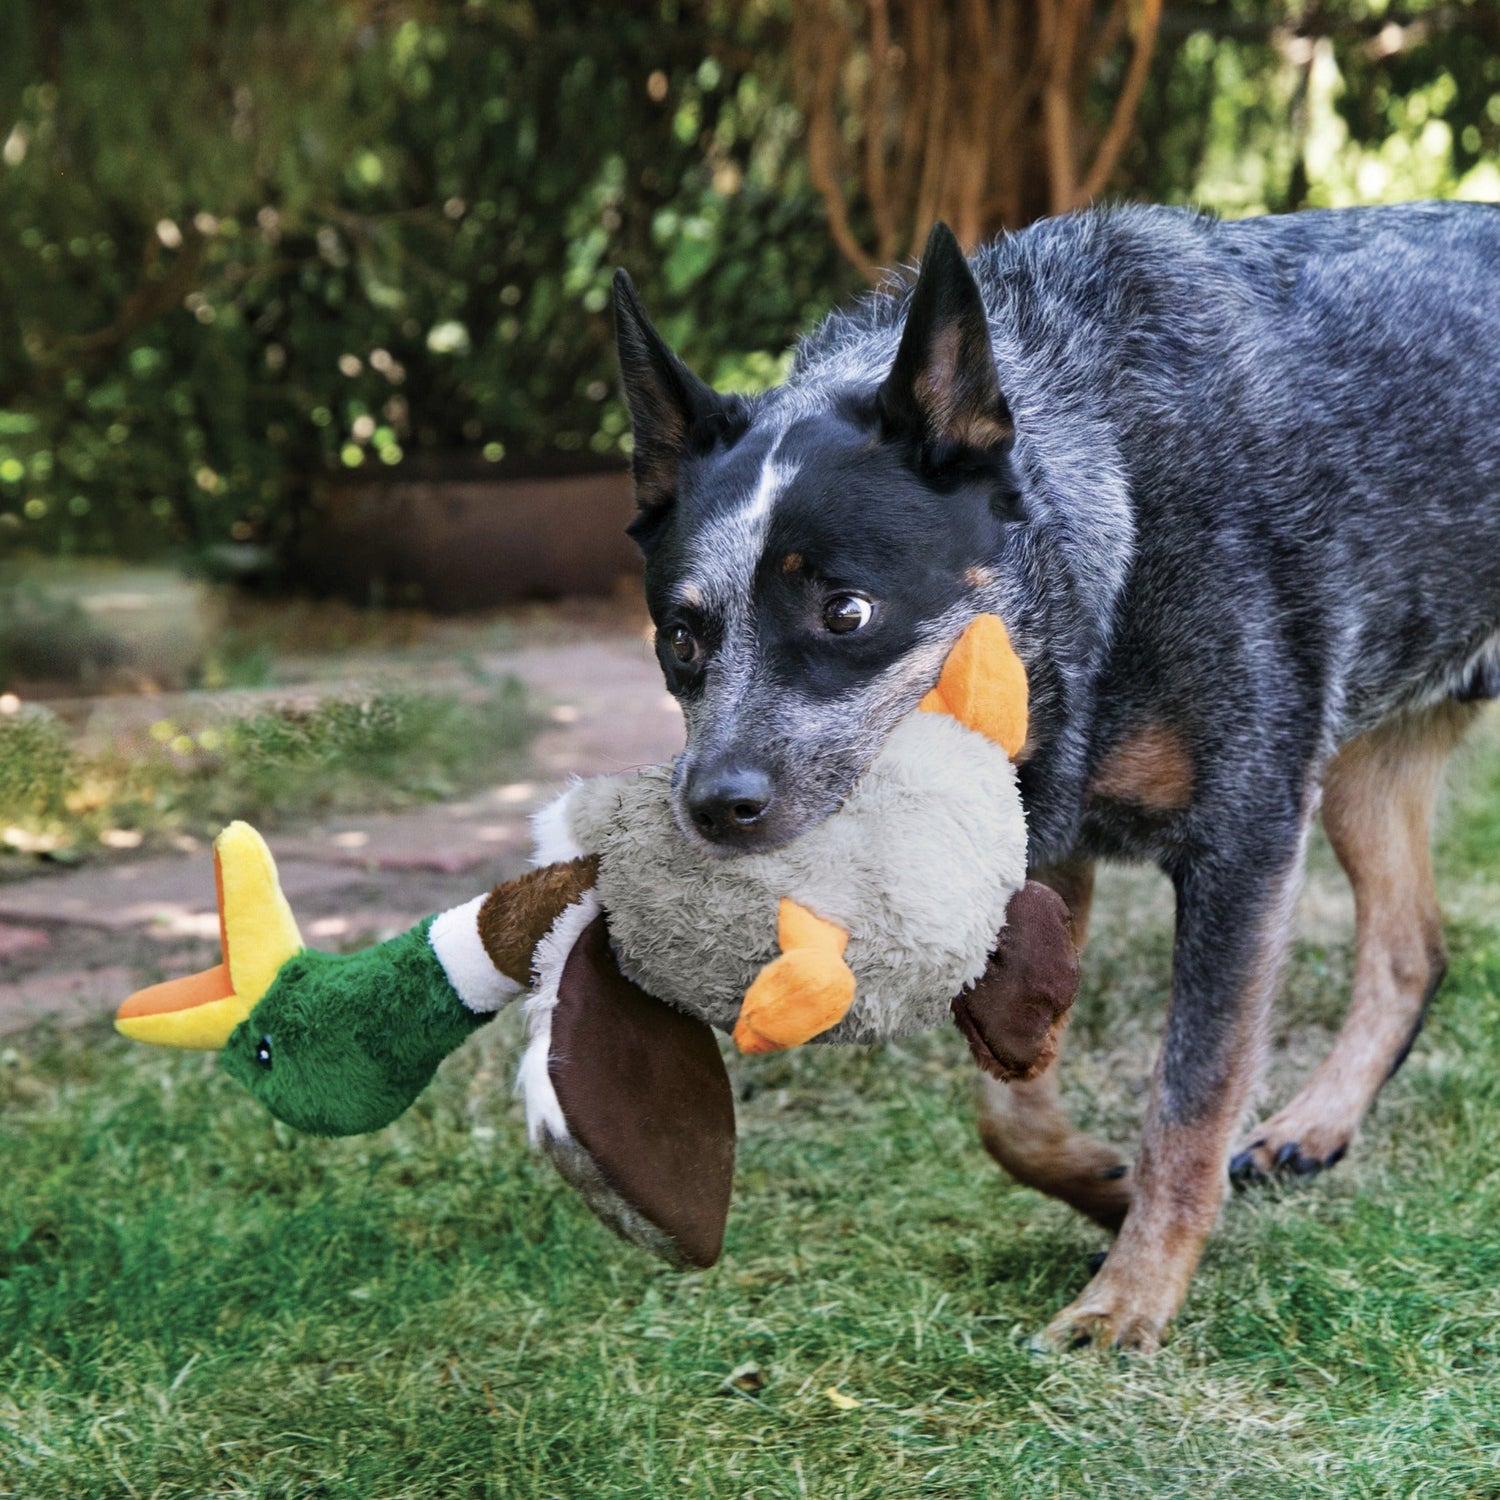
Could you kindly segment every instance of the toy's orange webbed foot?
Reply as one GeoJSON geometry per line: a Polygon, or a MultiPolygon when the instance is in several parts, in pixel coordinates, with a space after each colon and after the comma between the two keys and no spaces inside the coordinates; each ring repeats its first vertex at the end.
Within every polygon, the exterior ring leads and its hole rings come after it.
{"type": "Polygon", "coordinates": [[[1026,740],[1028,691],[1026,670],[1011,645],[1004,623],[992,613],[975,616],[950,650],[936,685],[918,704],[921,710],[948,713],[962,724],[996,742],[1013,760],[1026,740]]]}
{"type": "Polygon", "coordinates": [[[855,996],[856,978],[843,958],[849,935],[840,927],[821,918],[787,897],[780,900],[778,911],[778,939],[783,954],[765,966],[748,989],[732,1036],[741,1053],[765,1053],[798,1046],[836,1025],[846,1013],[855,996]]]}

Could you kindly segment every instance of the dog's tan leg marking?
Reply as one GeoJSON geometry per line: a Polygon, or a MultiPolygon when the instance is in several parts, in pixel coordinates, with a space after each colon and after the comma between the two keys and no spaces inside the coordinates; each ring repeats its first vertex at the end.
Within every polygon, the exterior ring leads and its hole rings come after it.
{"type": "Polygon", "coordinates": [[[1225,1082],[1224,1099],[1211,1118],[1198,1119],[1190,1126],[1167,1126],[1149,1114],[1136,1167],[1132,1204],[1105,1261],[1081,1296],[1050,1322],[1045,1337],[1054,1347],[1068,1348],[1091,1344],[1152,1352],[1183,1301],[1224,1197],[1224,1160],[1252,1086],[1254,1045],[1236,1049],[1240,1064],[1225,1082]]]}
{"type": "Polygon", "coordinates": [[[1154,1351],[1183,1300],[1227,1191],[1228,1152],[1252,1096],[1264,1047],[1265,1026],[1292,923],[1303,863],[1301,845],[1277,882],[1262,918],[1256,953],[1241,982],[1241,1001],[1234,1011],[1237,1029],[1220,1054],[1220,1070],[1191,1119],[1172,1120],[1166,1104],[1165,1046],[1156,1063],[1129,1211],[1104,1263],[1080,1297],[1049,1324],[1045,1337],[1054,1347],[1069,1348],[1087,1344],[1154,1351]]]}
{"type": "Polygon", "coordinates": [[[1351,1005],[1334,1046],[1294,1099],[1250,1136],[1250,1145],[1236,1160],[1236,1170],[1250,1176],[1280,1171],[1306,1175],[1336,1163],[1345,1153],[1375,1097],[1415,1039],[1429,999],[1443,975],[1446,959],[1431,860],[1431,817],[1445,764],[1479,706],[1451,703],[1422,713],[1399,716],[1347,745],[1331,762],[1324,776],[1323,821],[1328,837],[1354,891],[1356,914],[1356,952],[1351,1005]]]}
{"type": "Polygon", "coordinates": [[[1110,750],[1099,767],[1088,789],[1090,797],[1133,803],[1154,811],[1175,811],[1186,807],[1192,799],[1194,775],[1191,756],[1179,733],[1166,723],[1155,722],[1143,726],[1110,750]]]}
{"type": "MultiPolygon", "coordinates": [[[[1128,1165],[1115,1151],[1073,1127],[1061,1104],[1058,1076],[1059,1056],[1038,1076],[1026,1082],[1002,1083],[987,1077],[982,1080],[979,1131],[985,1147],[1006,1172],[1022,1184],[1058,1198],[1108,1228],[1118,1228],[1130,1203],[1131,1187],[1128,1165]]],[[[1034,877],[1055,889],[1068,905],[1074,943],[1081,949],[1086,938],[1094,879],[1093,864],[1080,861],[1038,872],[1034,877]]]]}

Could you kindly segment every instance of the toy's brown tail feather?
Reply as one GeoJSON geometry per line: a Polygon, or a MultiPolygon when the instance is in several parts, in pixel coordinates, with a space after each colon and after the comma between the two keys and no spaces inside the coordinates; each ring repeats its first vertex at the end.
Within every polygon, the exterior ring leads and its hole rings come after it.
{"type": "Polygon", "coordinates": [[[597,883],[598,856],[590,855],[564,863],[546,866],[494,887],[480,909],[478,920],[479,938],[491,960],[499,970],[524,988],[531,985],[533,952],[563,911],[597,883]]]}

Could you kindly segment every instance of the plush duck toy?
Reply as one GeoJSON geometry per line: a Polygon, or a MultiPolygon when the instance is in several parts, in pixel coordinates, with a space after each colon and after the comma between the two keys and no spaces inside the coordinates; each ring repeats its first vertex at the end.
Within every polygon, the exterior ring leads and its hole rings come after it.
{"type": "Polygon", "coordinates": [[[126,1036],[160,1045],[221,1049],[221,1062],[279,1119],[314,1134],[343,1135],[377,1130],[403,1112],[427,1084],[443,1057],[523,990],[530,1038],[517,1077],[531,1135],[604,1221],[628,1239],[678,1264],[710,1265],[719,1255],[732,1184],[735,1121],[729,1083],[712,1027],[731,1030],[742,1051],[765,1052],[813,1040],[872,1041],[930,1027],[951,1011],[980,1065],[999,1078],[1031,1077],[1051,1060],[1078,978],[1061,899],[1025,876],[1025,827],[1011,760],[1025,738],[1025,673],[996,617],[981,615],[963,632],[919,710],[896,727],[839,812],[780,850],[723,861],[695,849],[678,832],[668,806],[669,766],[577,783],[536,819],[540,867],[378,946],[343,957],[304,948],[263,839],[245,823],[231,824],[214,844],[223,962],[206,972],[139,991],[121,1006],[115,1024],[126,1036]]]}

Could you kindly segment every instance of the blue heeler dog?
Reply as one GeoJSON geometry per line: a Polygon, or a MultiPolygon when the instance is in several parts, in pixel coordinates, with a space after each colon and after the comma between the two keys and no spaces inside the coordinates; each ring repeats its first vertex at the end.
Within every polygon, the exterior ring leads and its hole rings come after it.
{"type": "Polygon", "coordinates": [[[977,611],[1000,614],[1031,674],[1033,731],[1020,759],[1034,870],[1066,898],[1082,942],[1096,858],[1156,861],[1176,889],[1173,990],[1140,1152],[1132,1166],[1072,1128],[1060,1107],[1054,1068],[1030,1085],[989,1086],[981,1132],[1006,1170],[1120,1232],[1101,1270],[1049,1329],[1053,1341],[1153,1347],[1180,1305],[1232,1175],[1307,1174],[1339,1161],[1381,1085],[1411,1047],[1445,962],[1429,852],[1429,816],[1445,759],[1482,699],[1500,693],[1500,211],[1480,205],[1429,204],[1220,222],[1182,210],[1126,207],[1045,221],[964,258],[950,232],[934,230],[914,286],[874,293],[806,338],[786,385],[754,400],[718,396],[687,370],[653,330],[623,273],[616,279],[619,352],[633,426],[639,540],[661,663],[689,726],[676,792],[682,829],[729,855],[786,841],[834,810],[887,732],[933,682],[946,646],[977,611]],[[1240,1143],[1312,822],[1317,811],[1357,896],[1358,932],[1352,1007],[1332,1051],[1291,1104],[1240,1143]]]}

